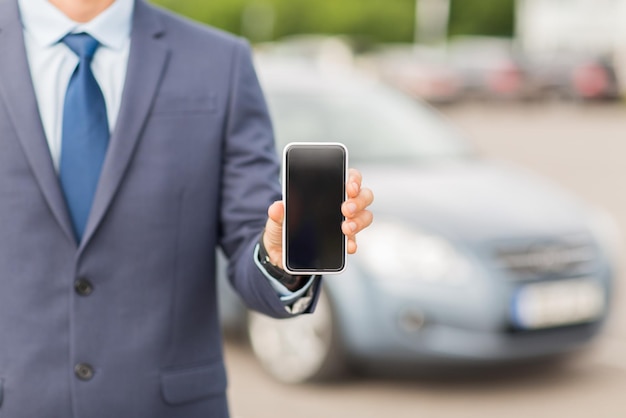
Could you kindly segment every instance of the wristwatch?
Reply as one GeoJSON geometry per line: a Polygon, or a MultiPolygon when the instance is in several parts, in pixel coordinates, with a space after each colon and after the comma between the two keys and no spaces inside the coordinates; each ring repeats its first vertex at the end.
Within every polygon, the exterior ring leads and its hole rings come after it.
{"type": "Polygon", "coordinates": [[[297,285],[304,276],[297,276],[291,275],[286,272],[282,269],[272,263],[263,242],[263,238],[261,237],[258,244],[259,245],[259,249],[258,253],[259,261],[268,274],[290,290],[294,290],[293,287],[297,285]]]}

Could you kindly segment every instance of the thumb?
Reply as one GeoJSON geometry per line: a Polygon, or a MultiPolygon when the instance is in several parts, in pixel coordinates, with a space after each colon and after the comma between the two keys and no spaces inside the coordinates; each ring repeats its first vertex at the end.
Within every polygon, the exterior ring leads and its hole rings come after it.
{"type": "Polygon", "coordinates": [[[282,227],[284,215],[284,205],[282,201],[276,201],[268,209],[268,219],[266,223],[263,242],[270,258],[271,263],[282,268],[282,227]]]}

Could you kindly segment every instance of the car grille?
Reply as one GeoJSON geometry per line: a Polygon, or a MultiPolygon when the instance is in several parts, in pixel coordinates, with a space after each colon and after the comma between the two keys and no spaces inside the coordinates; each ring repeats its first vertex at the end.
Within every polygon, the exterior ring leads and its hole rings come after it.
{"type": "Polygon", "coordinates": [[[554,240],[541,240],[529,242],[500,245],[496,248],[495,257],[499,268],[509,271],[516,280],[535,280],[548,278],[571,277],[592,272],[597,255],[595,248],[590,241],[579,237],[554,240]]]}

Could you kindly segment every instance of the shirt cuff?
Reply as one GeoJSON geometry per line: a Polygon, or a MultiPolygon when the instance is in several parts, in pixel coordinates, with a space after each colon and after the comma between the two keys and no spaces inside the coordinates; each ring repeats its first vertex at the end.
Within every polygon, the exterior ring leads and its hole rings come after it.
{"type": "Polygon", "coordinates": [[[259,261],[259,245],[257,244],[254,251],[253,258],[256,265],[278,295],[288,312],[293,313],[300,313],[306,310],[310,304],[313,298],[312,286],[317,276],[315,275],[311,276],[305,285],[296,291],[291,291],[269,274],[259,261]]]}

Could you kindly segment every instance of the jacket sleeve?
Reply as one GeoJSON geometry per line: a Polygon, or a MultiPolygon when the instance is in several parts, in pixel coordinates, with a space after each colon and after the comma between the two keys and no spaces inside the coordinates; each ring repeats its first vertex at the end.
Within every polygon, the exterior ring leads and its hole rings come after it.
{"type": "MultiPolygon", "coordinates": [[[[233,56],[229,104],[223,145],[220,220],[220,241],[222,249],[229,260],[228,277],[231,283],[248,307],[274,317],[287,317],[292,316],[274,289],[254,261],[255,247],[261,235],[267,219],[267,210],[271,203],[281,198],[279,179],[280,168],[274,141],[273,131],[266,103],[253,66],[250,49],[247,43],[240,41],[233,56]]],[[[306,311],[313,310],[320,280],[315,281],[313,302],[306,311]]]]}

